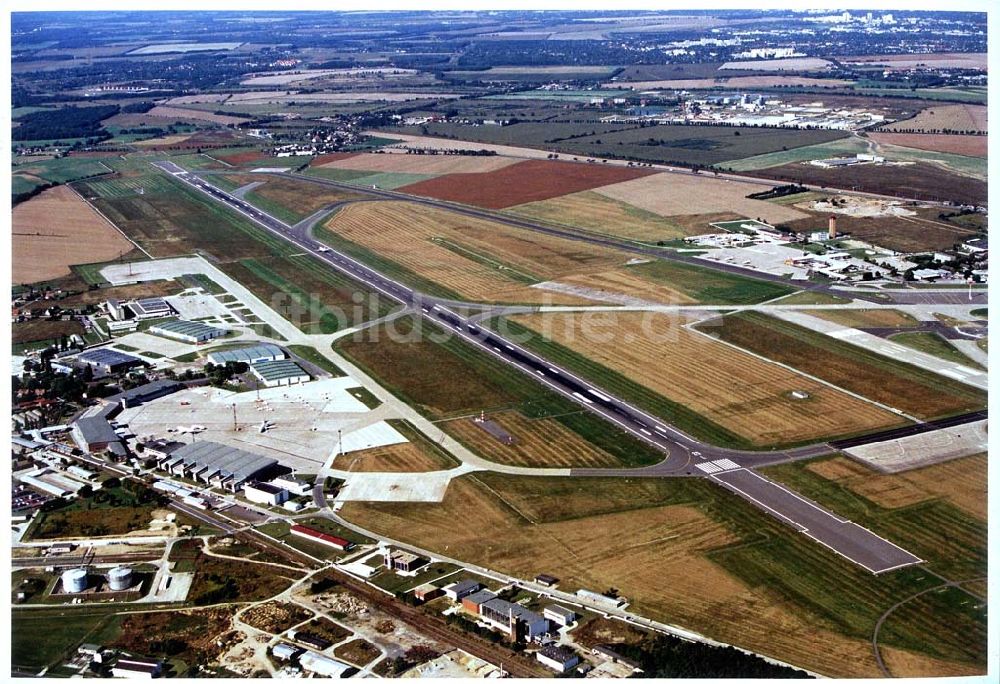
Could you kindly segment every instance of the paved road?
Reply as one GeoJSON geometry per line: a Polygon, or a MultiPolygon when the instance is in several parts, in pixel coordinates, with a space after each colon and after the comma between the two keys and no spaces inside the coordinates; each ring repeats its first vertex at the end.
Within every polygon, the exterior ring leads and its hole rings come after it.
{"type": "MultiPolygon", "coordinates": [[[[289,241],[375,291],[414,308],[420,315],[522,372],[664,453],[664,460],[642,472],[647,476],[706,476],[799,529],[809,530],[810,536],[868,569],[898,566],[899,557],[887,547],[871,544],[872,533],[856,525],[816,524],[823,521],[840,519],[810,502],[804,509],[802,497],[743,468],[773,461],[805,458],[829,452],[829,446],[821,444],[764,453],[726,449],[702,443],[632,405],[605,393],[598,387],[495,333],[482,327],[432,299],[317,241],[309,231],[314,221],[307,220],[294,227],[227,193],[171,162],[156,162],[154,165],[253,220],[271,232],[289,241]],[[746,476],[766,484],[752,490],[732,485],[746,476]],[[873,561],[871,556],[881,552],[887,555],[882,563],[873,561]],[[726,471],[725,480],[714,475],[726,471]],[[867,556],[856,549],[869,549],[867,556]],[[749,473],[741,475],[730,470],[749,473]]],[[[570,475],[616,475],[619,471],[608,470],[600,472],[573,470],[570,475]]],[[[624,476],[636,476],[637,472],[630,469],[624,476]]]]}

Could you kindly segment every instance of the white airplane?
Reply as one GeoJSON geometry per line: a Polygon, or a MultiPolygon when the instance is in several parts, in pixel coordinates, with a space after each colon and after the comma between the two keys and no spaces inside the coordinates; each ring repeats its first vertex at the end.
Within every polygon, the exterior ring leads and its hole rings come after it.
{"type": "Polygon", "coordinates": [[[261,423],[259,427],[259,433],[266,433],[272,426],[273,428],[273,423],[265,419],[261,423]]]}

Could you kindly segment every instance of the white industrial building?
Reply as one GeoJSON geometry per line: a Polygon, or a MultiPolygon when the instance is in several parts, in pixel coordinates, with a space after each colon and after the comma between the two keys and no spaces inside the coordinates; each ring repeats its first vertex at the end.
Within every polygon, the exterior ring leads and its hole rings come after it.
{"type": "Polygon", "coordinates": [[[270,481],[271,485],[287,490],[291,495],[301,496],[309,494],[312,489],[312,485],[301,480],[295,478],[290,475],[279,477],[270,481]]]}
{"type": "Polygon", "coordinates": [[[283,359],[272,361],[262,361],[251,366],[252,373],[267,387],[285,386],[307,382],[311,380],[311,376],[296,363],[290,360],[283,359]]]}
{"type": "Polygon", "coordinates": [[[195,321],[174,320],[152,325],[147,331],[172,339],[193,344],[199,344],[225,335],[227,331],[195,321]]]}
{"type": "Polygon", "coordinates": [[[352,668],[345,664],[325,656],[320,655],[311,651],[305,651],[299,658],[299,663],[303,670],[313,673],[322,677],[333,678],[341,678],[352,668]]]}
{"type": "Polygon", "coordinates": [[[543,609],[543,617],[562,626],[567,626],[573,624],[577,618],[577,614],[573,611],[558,605],[554,604],[548,606],[543,609]]]}
{"type": "Polygon", "coordinates": [[[132,678],[151,679],[160,675],[162,670],[162,666],[160,662],[156,660],[134,656],[121,655],[117,660],[111,671],[113,677],[120,678],[132,678]]]}
{"type": "Polygon", "coordinates": [[[277,506],[282,504],[288,500],[289,496],[288,491],[270,484],[254,482],[245,485],[243,492],[245,497],[250,501],[256,503],[273,506],[277,506]]]}
{"type": "Polygon", "coordinates": [[[552,645],[546,645],[536,653],[537,660],[543,664],[559,673],[563,673],[567,672],[577,665],[580,661],[579,655],[567,647],[552,645]]]}

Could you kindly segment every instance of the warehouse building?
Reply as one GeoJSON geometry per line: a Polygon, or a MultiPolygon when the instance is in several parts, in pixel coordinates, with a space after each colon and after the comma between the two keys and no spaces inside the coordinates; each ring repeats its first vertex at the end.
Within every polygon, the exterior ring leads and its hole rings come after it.
{"type": "Polygon", "coordinates": [[[115,664],[112,668],[112,673],[113,677],[124,678],[135,678],[150,679],[161,675],[162,667],[160,661],[136,656],[121,655],[117,660],[115,664]]]}
{"type": "Polygon", "coordinates": [[[352,542],[342,538],[327,534],[315,529],[300,525],[293,525],[290,529],[290,533],[297,536],[305,538],[311,541],[321,543],[328,546],[331,546],[341,551],[346,551],[351,549],[356,545],[352,542]]]}
{"type": "Polygon", "coordinates": [[[254,364],[250,367],[254,375],[267,387],[286,386],[308,382],[312,377],[295,362],[287,359],[272,361],[262,361],[254,364]]]}
{"type": "Polygon", "coordinates": [[[293,659],[301,653],[302,649],[286,642],[280,642],[273,647],[272,652],[273,657],[282,661],[288,661],[293,659]]]}
{"type": "Polygon", "coordinates": [[[244,495],[248,500],[252,502],[266,505],[277,506],[288,500],[289,493],[285,490],[267,483],[252,482],[244,486],[244,495]]]}
{"type": "Polygon", "coordinates": [[[457,602],[474,593],[482,589],[482,585],[474,580],[466,579],[443,587],[443,591],[446,596],[453,601],[457,602]]]}
{"type": "Polygon", "coordinates": [[[169,316],[174,314],[172,307],[162,298],[147,298],[133,301],[129,304],[129,308],[134,312],[136,318],[140,320],[144,320],[169,316]]]}
{"type": "Polygon", "coordinates": [[[235,492],[248,481],[266,478],[278,464],[277,460],[230,446],[208,441],[190,443],[174,451],[170,458],[161,462],[158,467],[173,474],[203,482],[235,492]]]}
{"type": "Polygon", "coordinates": [[[421,602],[425,602],[440,597],[443,593],[441,588],[437,587],[429,583],[419,586],[413,590],[414,597],[421,602]]]}
{"type": "Polygon", "coordinates": [[[496,594],[487,590],[480,590],[467,595],[461,599],[462,607],[467,611],[475,615],[479,615],[481,606],[487,602],[496,598],[496,594]]]}
{"type": "Polygon", "coordinates": [[[132,368],[145,365],[145,362],[137,357],[109,348],[95,348],[81,353],[76,357],[78,361],[86,364],[107,374],[112,374],[126,371],[132,368]]]}
{"type": "Polygon", "coordinates": [[[222,329],[206,325],[196,321],[175,320],[153,325],[147,331],[172,339],[192,344],[199,344],[225,335],[227,331],[222,329]]]}
{"type": "Polygon", "coordinates": [[[567,672],[580,663],[579,655],[570,649],[565,647],[550,644],[545,646],[536,653],[537,660],[557,672],[562,673],[567,672]]]}
{"type": "Polygon", "coordinates": [[[312,647],[318,650],[324,650],[332,646],[332,642],[310,632],[299,630],[289,630],[288,633],[289,638],[312,647]]]}
{"type": "Polygon", "coordinates": [[[215,365],[225,365],[229,363],[242,363],[253,364],[265,361],[277,361],[285,358],[285,352],[279,347],[272,344],[261,344],[237,349],[225,349],[213,351],[207,355],[207,361],[215,365]]]}
{"type": "Polygon", "coordinates": [[[299,658],[299,664],[303,670],[325,678],[343,678],[347,672],[354,670],[351,667],[328,657],[317,654],[310,651],[305,651],[299,658]]]}

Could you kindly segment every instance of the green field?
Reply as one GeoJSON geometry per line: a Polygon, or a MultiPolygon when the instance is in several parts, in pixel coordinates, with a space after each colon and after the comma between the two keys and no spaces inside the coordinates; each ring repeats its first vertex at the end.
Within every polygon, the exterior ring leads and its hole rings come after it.
{"type": "Polygon", "coordinates": [[[39,611],[19,609],[12,612],[11,627],[11,660],[14,666],[36,670],[53,665],[71,654],[73,650],[101,625],[107,616],[101,614],[83,613],[79,611],[63,611],[57,616],[49,611],[39,611]]]}
{"type": "Polygon", "coordinates": [[[776,282],[752,279],[737,275],[689,264],[663,260],[657,260],[629,267],[631,272],[653,282],[661,283],[678,290],[702,303],[709,304],[756,304],[795,292],[794,288],[776,282]]]}
{"type": "Polygon", "coordinates": [[[13,172],[31,174],[51,183],[65,183],[88,177],[111,173],[110,169],[98,159],[75,157],[65,157],[61,158],[36,162],[15,167],[13,172]]]}
{"type": "Polygon", "coordinates": [[[772,152],[743,157],[733,157],[728,160],[715,162],[715,165],[720,168],[737,172],[753,171],[797,162],[844,156],[852,156],[858,153],[864,153],[868,151],[868,145],[862,140],[854,137],[850,137],[827,142],[799,147],[793,149],[772,152]]]}
{"type": "MultiPolygon", "coordinates": [[[[345,182],[359,181],[366,178],[376,175],[381,175],[376,172],[359,170],[317,167],[310,167],[304,171],[306,174],[330,180],[345,182]]],[[[360,182],[356,184],[362,185],[366,183],[360,182]]]]}
{"type": "MultiPolygon", "coordinates": [[[[635,124],[528,122],[502,126],[487,126],[473,127],[449,123],[437,123],[393,129],[401,133],[447,137],[478,142],[539,148],[582,157],[608,157],[653,162],[671,162],[706,166],[731,160],[827,142],[846,137],[846,133],[834,131],[671,125],[641,127],[635,124]]],[[[588,99],[597,93],[589,93],[588,99]]]]}
{"type": "Polygon", "coordinates": [[[924,419],[955,414],[985,406],[986,396],[984,392],[924,369],[881,355],[817,332],[756,312],[744,312],[726,316],[704,331],[711,335],[844,388],[924,419]]]}
{"type": "Polygon", "coordinates": [[[346,375],[343,370],[338,367],[331,361],[321,354],[313,347],[302,345],[290,345],[288,348],[290,352],[330,373],[334,377],[342,377],[346,375]]]}
{"type": "Polygon", "coordinates": [[[932,355],[942,359],[985,371],[985,368],[964,354],[938,334],[931,332],[911,332],[892,335],[890,339],[906,346],[932,355]]]}

